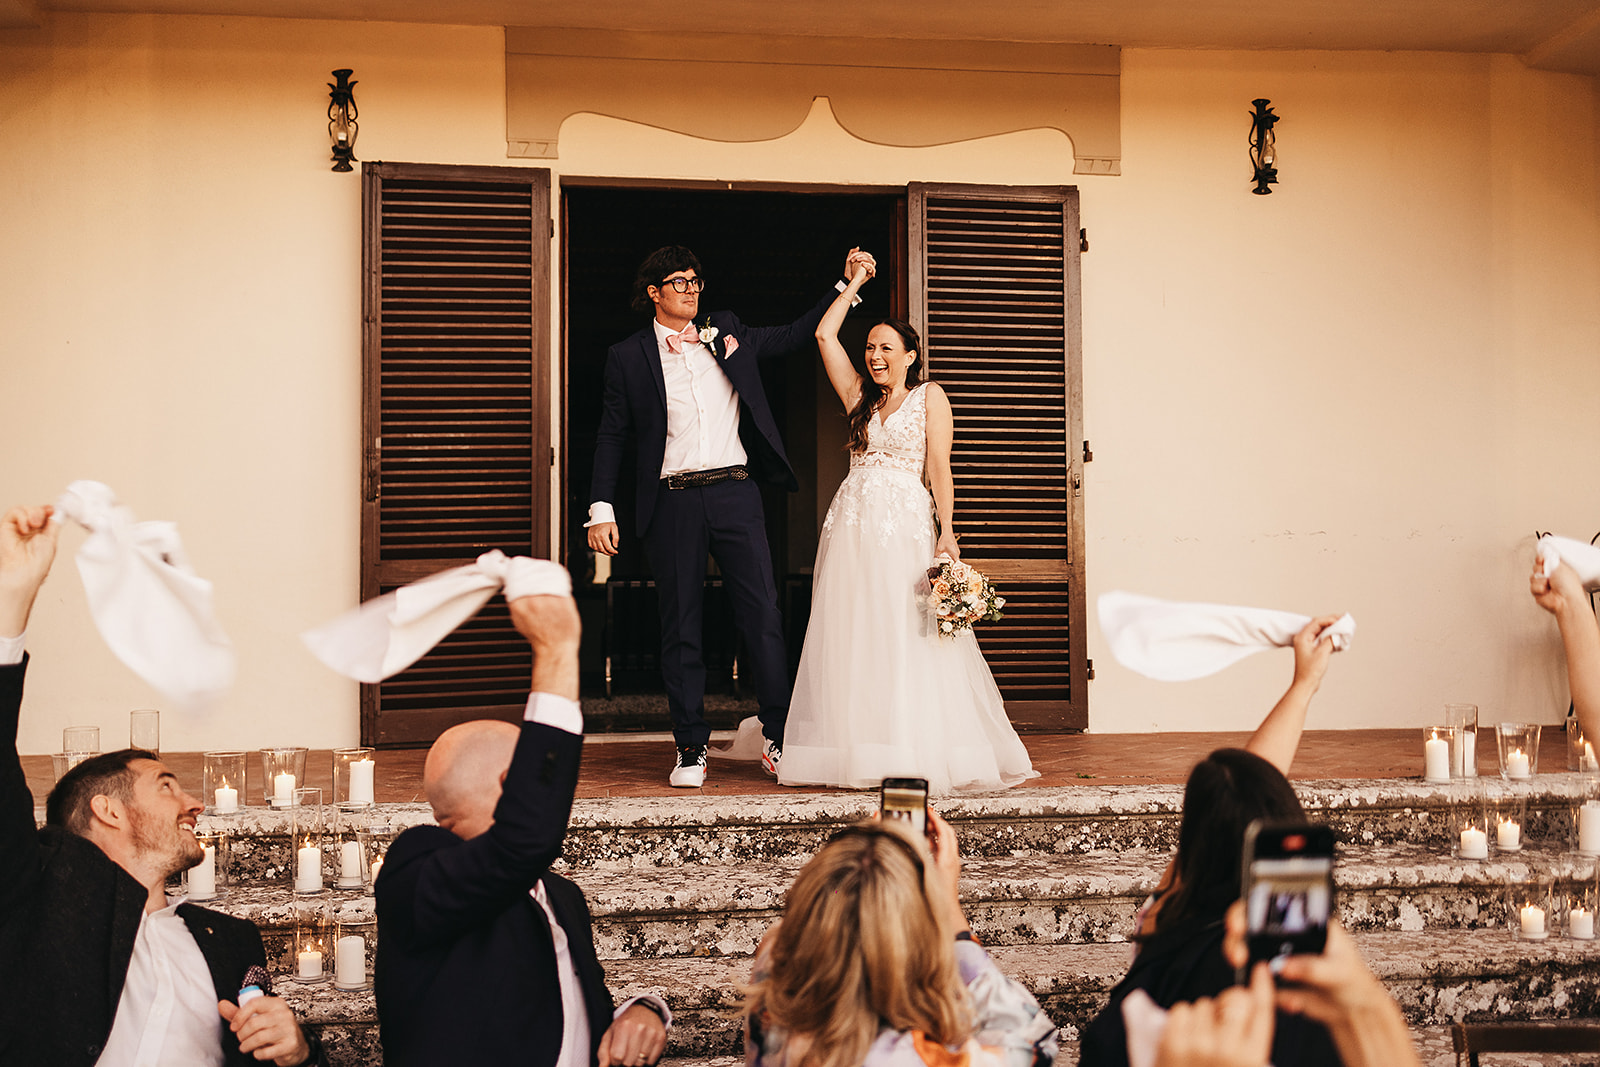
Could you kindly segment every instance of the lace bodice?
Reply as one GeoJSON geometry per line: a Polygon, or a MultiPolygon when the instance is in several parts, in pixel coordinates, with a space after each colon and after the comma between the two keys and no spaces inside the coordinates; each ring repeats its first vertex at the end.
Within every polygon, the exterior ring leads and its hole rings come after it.
{"type": "Polygon", "coordinates": [[[864,453],[852,454],[850,464],[852,470],[860,467],[893,469],[921,477],[924,469],[926,446],[926,381],[913,389],[900,406],[885,420],[878,411],[874,413],[868,425],[868,448],[864,453]]]}

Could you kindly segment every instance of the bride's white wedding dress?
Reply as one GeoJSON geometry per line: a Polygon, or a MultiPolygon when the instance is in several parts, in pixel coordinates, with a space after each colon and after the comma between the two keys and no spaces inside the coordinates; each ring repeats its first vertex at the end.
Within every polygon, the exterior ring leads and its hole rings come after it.
{"type": "Polygon", "coordinates": [[[936,540],[934,504],[923,479],[926,444],[926,384],[918,386],[886,420],[874,414],[868,428],[868,450],[852,456],[849,473],[836,493],[823,524],[815,566],[811,614],[787,720],[779,777],[782,783],[874,787],[889,776],[925,777],[932,793],[992,789],[1014,785],[1037,774],[1004,711],[1003,701],[972,632],[941,638],[931,628],[913,590],[932,562],[936,540]]]}

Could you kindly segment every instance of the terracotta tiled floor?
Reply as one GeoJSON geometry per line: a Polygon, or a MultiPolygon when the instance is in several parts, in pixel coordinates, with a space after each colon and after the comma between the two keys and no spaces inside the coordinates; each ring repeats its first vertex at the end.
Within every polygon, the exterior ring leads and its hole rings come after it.
{"type": "MultiPolygon", "coordinates": [[[[1021,788],[1083,784],[1183,783],[1191,766],[1214,748],[1244,743],[1247,733],[1168,733],[1160,734],[1027,735],[1023,739],[1041,776],[1021,788]]],[[[673,790],[665,782],[674,757],[670,740],[609,740],[617,735],[603,735],[586,744],[578,792],[579,797],[684,795],[690,793],[727,795],[794,793],[764,776],[758,763],[711,759],[707,784],[702,790],[673,790]]],[[[1419,778],[1422,771],[1422,745],[1418,729],[1396,730],[1308,731],[1304,736],[1290,777],[1299,779],[1378,778],[1419,778]]],[[[421,782],[424,750],[380,751],[377,793],[380,802],[423,801],[421,782]]],[[[1549,726],[1542,733],[1540,764],[1545,772],[1565,769],[1565,735],[1549,726]]],[[[46,756],[22,757],[30,788],[41,803],[52,783],[50,758],[46,756]]],[[[202,762],[200,753],[167,753],[165,759],[190,789],[198,789],[202,762]]],[[[327,750],[313,751],[308,758],[308,785],[331,786],[331,756],[327,750]]],[[[1495,774],[1496,758],[1492,743],[1480,746],[1480,771],[1495,774]]],[[[258,762],[250,769],[251,788],[259,790],[258,762]]]]}

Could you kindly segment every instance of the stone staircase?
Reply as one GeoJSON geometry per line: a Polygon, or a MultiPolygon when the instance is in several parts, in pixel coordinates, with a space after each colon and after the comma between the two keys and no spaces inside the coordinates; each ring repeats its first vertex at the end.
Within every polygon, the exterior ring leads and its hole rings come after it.
{"type": "MultiPolygon", "coordinates": [[[[740,1051],[738,1004],[756,943],[780,913],[784,892],[800,867],[833,830],[874,810],[873,794],[800,794],[773,796],[579,800],[575,805],[562,866],[589,897],[599,952],[615,994],[654,990],[666,996],[676,1016],[668,1059],[697,1066],[727,1063],[740,1051]]],[[[1449,1063],[1446,1028],[1451,1021],[1582,1017],[1600,1014],[1600,942],[1516,943],[1505,925],[1504,886],[1556,860],[1572,832],[1567,780],[1543,775],[1529,788],[1526,851],[1480,863],[1452,860],[1446,845],[1447,796],[1433,786],[1390,780],[1297,783],[1312,818],[1332,823],[1340,839],[1339,910],[1373,969],[1390,987],[1434,1058],[1449,1063]]],[[[1031,987],[1062,1030],[1064,1065],[1075,1062],[1075,1038],[1128,966],[1127,936],[1135,911],[1157,880],[1175,846],[1179,786],[1074,786],[946,800],[939,806],[957,830],[966,858],[962,896],[976,933],[1005,971],[1031,987]]],[[[300,908],[287,887],[288,815],[254,807],[235,817],[202,819],[202,828],[230,829],[234,886],[216,906],[259,923],[276,973],[293,974],[293,923],[300,908]]],[[[279,989],[321,1032],[337,1066],[381,1063],[372,995],[281,981],[279,989]]],[[[424,805],[383,805],[373,813],[398,829],[430,819],[424,805]]],[[[371,913],[371,897],[333,891],[320,899],[347,913],[371,913]]]]}

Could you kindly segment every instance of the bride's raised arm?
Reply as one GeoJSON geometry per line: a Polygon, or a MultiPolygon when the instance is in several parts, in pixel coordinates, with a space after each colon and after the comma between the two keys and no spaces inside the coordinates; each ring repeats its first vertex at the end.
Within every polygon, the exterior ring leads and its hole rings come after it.
{"type": "Polygon", "coordinates": [[[838,339],[838,332],[859,290],[873,272],[867,263],[853,259],[853,273],[846,287],[828,309],[818,324],[815,334],[829,380],[847,410],[852,410],[860,397],[861,378],[855,369],[848,354],[838,339]]]}

